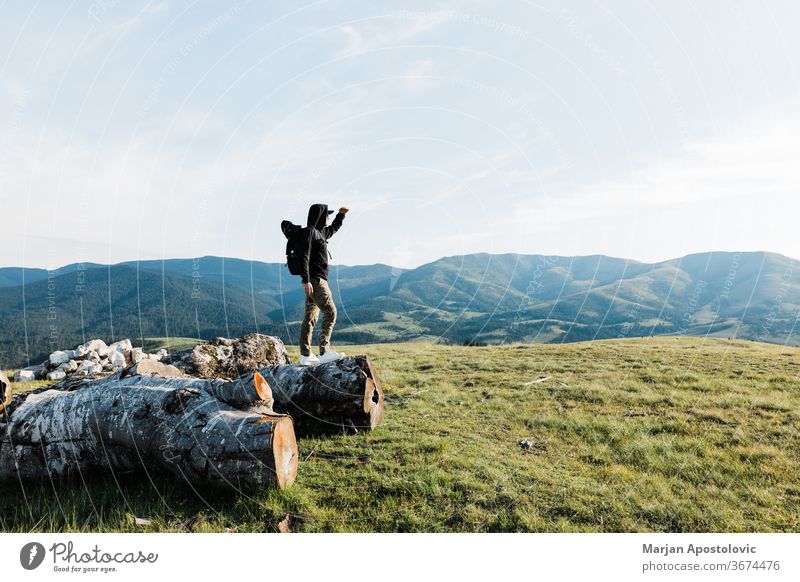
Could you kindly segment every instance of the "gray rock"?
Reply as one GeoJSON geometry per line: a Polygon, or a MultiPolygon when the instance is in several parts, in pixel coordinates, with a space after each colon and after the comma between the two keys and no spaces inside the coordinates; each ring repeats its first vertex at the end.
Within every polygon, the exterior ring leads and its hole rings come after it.
{"type": "Polygon", "coordinates": [[[117,368],[125,367],[128,363],[124,353],[120,351],[115,351],[110,353],[108,360],[109,363],[112,367],[117,368]]]}
{"type": "Polygon", "coordinates": [[[29,382],[35,380],[35,372],[28,370],[20,370],[15,373],[14,378],[14,382],[29,382]]]}
{"type": "Polygon", "coordinates": [[[288,354],[282,341],[277,337],[253,333],[236,339],[214,338],[210,342],[198,345],[191,349],[164,357],[163,362],[173,364],[190,376],[208,379],[215,378],[226,378],[233,379],[251,370],[268,366],[286,365],[290,363],[288,354]]]}
{"type": "Polygon", "coordinates": [[[102,372],[104,367],[98,363],[93,362],[89,360],[83,360],[80,364],[74,374],[78,376],[83,377],[93,376],[102,372]]]}
{"type": "Polygon", "coordinates": [[[132,350],[132,344],[130,339],[125,339],[114,343],[108,346],[109,350],[109,353],[116,351],[119,351],[124,353],[128,352],[132,350]]]}
{"type": "Polygon", "coordinates": [[[123,377],[138,375],[158,376],[167,377],[184,377],[184,372],[174,366],[162,363],[152,359],[145,359],[125,369],[121,375],[123,377]]]}
{"type": "Polygon", "coordinates": [[[72,350],[68,351],[72,360],[82,359],[91,351],[86,348],[86,344],[83,344],[72,350]]]}
{"type": "Polygon", "coordinates": [[[94,339],[78,347],[78,350],[82,348],[87,352],[96,352],[100,357],[107,355],[109,351],[109,347],[103,340],[99,339],[94,339]]]}
{"type": "Polygon", "coordinates": [[[63,351],[57,351],[50,354],[49,359],[50,368],[51,367],[55,368],[64,363],[68,362],[71,358],[71,353],[63,351]]]}
{"type": "Polygon", "coordinates": [[[130,359],[132,364],[136,364],[146,357],[143,349],[138,347],[132,349],[130,353],[130,359]]]}
{"type": "Polygon", "coordinates": [[[78,362],[74,360],[70,360],[70,361],[60,365],[58,369],[62,370],[66,373],[72,373],[78,369],[78,362]]]}
{"type": "Polygon", "coordinates": [[[40,365],[36,365],[27,367],[22,370],[33,372],[35,376],[35,379],[40,380],[45,378],[47,373],[47,368],[42,364],[40,365]]]}
{"type": "Polygon", "coordinates": [[[66,373],[62,370],[58,369],[47,374],[47,380],[54,381],[58,381],[62,380],[66,378],[66,373]]]}

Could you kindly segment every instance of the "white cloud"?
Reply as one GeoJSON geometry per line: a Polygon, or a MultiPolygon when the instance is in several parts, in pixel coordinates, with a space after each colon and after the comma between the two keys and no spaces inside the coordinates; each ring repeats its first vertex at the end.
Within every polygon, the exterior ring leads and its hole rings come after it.
{"type": "Polygon", "coordinates": [[[725,206],[739,205],[757,212],[766,204],[780,203],[786,212],[793,213],[800,207],[800,115],[762,116],[751,119],[746,126],[736,131],[687,144],[683,155],[649,162],[634,171],[628,179],[582,185],[575,191],[569,191],[560,184],[545,184],[546,192],[532,196],[521,196],[511,215],[511,221],[531,225],[531,217],[547,216],[549,227],[622,214],[651,212],[667,208],[676,208],[702,202],[717,202],[721,213],[727,212],[725,206]]]}

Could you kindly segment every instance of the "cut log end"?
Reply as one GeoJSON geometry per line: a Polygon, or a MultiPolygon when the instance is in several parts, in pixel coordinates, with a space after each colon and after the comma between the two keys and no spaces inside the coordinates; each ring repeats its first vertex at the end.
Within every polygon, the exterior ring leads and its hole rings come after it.
{"type": "Polygon", "coordinates": [[[273,399],[272,391],[268,383],[264,377],[256,370],[254,373],[254,380],[255,388],[260,400],[265,401],[272,401],[273,399]]]}
{"type": "Polygon", "coordinates": [[[368,378],[366,382],[365,398],[364,403],[364,410],[369,416],[370,429],[373,429],[381,425],[383,418],[383,395],[378,386],[372,379],[368,378]]]}
{"type": "Polygon", "coordinates": [[[11,385],[8,379],[2,371],[0,371],[0,413],[13,401],[12,395],[11,385]]]}
{"type": "Polygon", "coordinates": [[[274,410],[279,413],[292,414],[298,424],[304,427],[316,426],[325,430],[344,426],[359,429],[374,429],[382,423],[383,417],[384,397],[380,381],[375,368],[367,355],[358,355],[312,366],[289,365],[263,368],[259,370],[268,382],[274,396],[274,410]]]}
{"type": "Polygon", "coordinates": [[[365,381],[364,404],[364,412],[369,415],[369,425],[372,430],[381,425],[383,419],[384,397],[380,380],[373,364],[368,356],[363,356],[363,360],[362,369],[367,376],[365,381]]]}
{"type": "Polygon", "coordinates": [[[298,463],[298,448],[292,418],[288,416],[282,416],[264,415],[260,422],[273,422],[272,441],[272,449],[274,460],[275,479],[278,487],[283,489],[291,485],[296,478],[298,463]]]}

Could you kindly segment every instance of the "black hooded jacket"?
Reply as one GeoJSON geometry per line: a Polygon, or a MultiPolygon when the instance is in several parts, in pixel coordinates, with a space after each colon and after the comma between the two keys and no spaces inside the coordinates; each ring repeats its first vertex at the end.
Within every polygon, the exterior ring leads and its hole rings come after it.
{"type": "Polygon", "coordinates": [[[345,215],[339,211],[330,226],[325,225],[328,214],[332,213],[325,204],[313,204],[309,210],[305,229],[286,220],[281,223],[281,228],[287,239],[298,229],[310,231],[310,245],[303,264],[302,282],[307,283],[312,279],[318,278],[327,279],[328,275],[328,257],[327,240],[337,232],[342,225],[345,215]]]}

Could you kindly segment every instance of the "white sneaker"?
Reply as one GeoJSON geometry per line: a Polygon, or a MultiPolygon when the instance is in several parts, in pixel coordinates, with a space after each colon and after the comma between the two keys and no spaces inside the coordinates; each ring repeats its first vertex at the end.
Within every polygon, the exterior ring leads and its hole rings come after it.
{"type": "Polygon", "coordinates": [[[321,363],[320,358],[315,355],[313,353],[308,356],[300,355],[300,366],[308,366],[315,365],[321,363]]]}
{"type": "Polygon", "coordinates": [[[323,355],[319,357],[318,363],[325,363],[335,361],[341,359],[345,357],[345,353],[341,352],[337,352],[332,350],[327,350],[323,355]]]}

